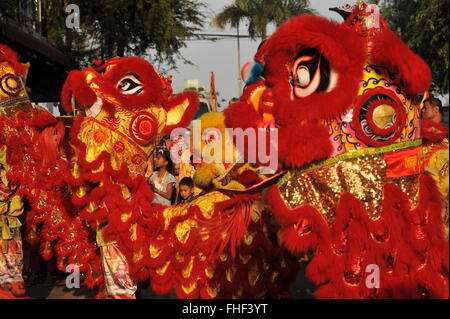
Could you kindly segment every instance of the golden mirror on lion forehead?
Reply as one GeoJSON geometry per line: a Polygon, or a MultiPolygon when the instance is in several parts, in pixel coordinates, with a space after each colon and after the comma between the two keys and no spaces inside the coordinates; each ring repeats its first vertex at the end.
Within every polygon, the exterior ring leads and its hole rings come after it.
{"type": "Polygon", "coordinates": [[[385,129],[391,126],[395,123],[395,114],[396,114],[395,110],[392,106],[384,104],[383,104],[376,107],[373,112],[373,121],[376,125],[378,127],[381,129],[385,129]]]}
{"type": "Polygon", "coordinates": [[[2,101],[4,99],[11,99],[20,96],[24,96],[25,94],[24,90],[21,90],[24,88],[21,79],[8,64],[2,63],[4,64],[0,64],[0,97],[2,97],[2,101]]]}
{"type": "Polygon", "coordinates": [[[25,86],[24,84],[26,80],[27,70],[29,66],[28,64],[22,64],[25,68],[24,74],[18,75],[12,66],[8,61],[0,61],[0,115],[4,115],[10,118],[15,118],[15,114],[20,110],[29,113],[32,108],[31,103],[27,95],[25,86]]]}

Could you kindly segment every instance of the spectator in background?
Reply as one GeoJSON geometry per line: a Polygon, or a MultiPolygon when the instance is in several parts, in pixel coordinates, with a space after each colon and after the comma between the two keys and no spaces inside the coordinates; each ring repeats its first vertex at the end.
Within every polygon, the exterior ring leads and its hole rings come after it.
{"type": "Polygon", "coordinates": [[[422,110],[421,111],[421,117],[426,120],[429,120],[436,123],[441,123],[443,119],[443,110],[442,103],[439,99],[435,98],[429,98],[424,101],[422,110]]]}
{"type": "MultiPolygon", "coordinates": [[[[449,235],[449,204],[448,200],[449,188],[449,164],[448,131],[446,132],[438,125],[435,127],[424,127],[428,134],[436,134],[436,138],[441,133],[446,133],[447,137],[443,138],[437,138],[439,140],[424,140],[424,161],[425,171],[427,171],[435,181],[443,198],[444,198],[445,204],[442,210],[442,216],[445,223],[445,233],[447,240],[449,235]]],[[[440,100],[436,98],[429,98],[424,101],[421,113],[422,119],[427,120],[436,124],[440,124],[444,125],[444,114],[442,104],[440,100]]]]}
{"type": "Polygon", "coordinates": [[[183,177],[185,178],[182,178],[179,184],[179,190],[180,198],[178,202],[180,204],[182,204],[191,202],[194,198],[194,183],[192,178],[188,177],[183,177]]]}
{"type": "Polygon", "coordinates": [[[174,191],[174,183],[176,183],[175,177],[171,174],[173,165],[171,160],[169,151],[163,150],[158,153],[156,158],[155,165],[156,171],[150,176],[149,181],[151,187],[155,194],[154,198],[152,203],[160,204],[166,206],[171,206],[171,201],[172,195],[174,191]]]}
{"type": "Polygon", "coordinates": [[[171,150],[169,149],[171,149],[173,145],[173,141],[171,140],[170,135],[167,135],[163,137],[161,142],[161,146],[164,147],[169,151],[171,150]]]}

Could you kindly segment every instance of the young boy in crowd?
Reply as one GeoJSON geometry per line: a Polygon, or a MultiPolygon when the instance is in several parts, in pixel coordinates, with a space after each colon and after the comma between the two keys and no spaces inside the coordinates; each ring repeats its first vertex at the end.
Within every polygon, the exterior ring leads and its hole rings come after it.
{"type": "Polygon", "coordinates": [[[179,193],[181,198],[178,202],[178,204],[182,204],[191,202],[194,198],[194,186],[193,179],[189,177],[185,177],[183,178],[182,178],[179,184],[179,193]]]}

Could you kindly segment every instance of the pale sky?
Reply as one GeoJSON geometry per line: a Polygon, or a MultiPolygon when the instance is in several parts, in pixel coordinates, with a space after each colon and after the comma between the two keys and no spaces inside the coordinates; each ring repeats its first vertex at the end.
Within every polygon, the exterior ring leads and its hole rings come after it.
{"type": "MultiPolygon", "coordinates": [[[[181,54],[187,59],[196,65],[195,66],[185,65],[179,61],[177,64],[178,71],[171,71],[169,74],[173,75],[173,86],[175,90],[184,87],[186,80],[195,79],[199,80],[199,84],[205,87],[209,93],[210,73],[215,72],[216,88],[220,93],[220,97],[227,101],[233,97],[238,96],[238,87],[237,80],[238,76],[237,49],[237,41],[235,37],[231,39],[219,40],[215,42],[204,40],[193,40],[187,42],[187,47],[181,50],[181,54]]],[[[206,12],[209,21],[206,21],[203,33],[215,33],[236,34],[236,30],[227,29],[223,31],[215,28],[210,25],[211,18],[227,5],[231,4],[234,0],[201,0],[209,5],[206,12]]],[[[342,22],[342,18],[336,13],[327,9],[348,3],[353,4],[357,0],[310,0],[311,8],[316,9],[318,14],[342,22]]],[[[247,62],[251,62],[259,44],[259,41],[252,41],[249,39],[240,39],[240,47],[241,65],[247,62]]],[[[246,26],[240,27],[240,34],[247,34],[246,26]]],[[[275,30],[274,26],[269,28],[269,34],[275,30]]]]}

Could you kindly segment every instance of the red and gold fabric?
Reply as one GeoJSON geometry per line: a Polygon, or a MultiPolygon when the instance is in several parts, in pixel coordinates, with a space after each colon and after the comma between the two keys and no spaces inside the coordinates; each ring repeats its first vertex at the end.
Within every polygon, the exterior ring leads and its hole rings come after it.
{"type": "Polygon", "coordinates": [[[276,244],[276,229],[270,222],[261,202],[255,196],[251,199],[242,195],[231,197],[219,191],[214,191],[197,197],[190,203],[167,208],[162,213],[164,220],[164,232],[150,242],[150,261],[156,269],[151,271],[152,281],[152,288],[156,293],[165,294],[175,288],[178,298],[277,298],[290,296],[289,286],[295,278],[297,267],[295,260],[276,244]],[[233,223],[242,223],[241,219],[247,219],[247,224],[243,224],[242,238],[233,243],[229,237],[233,231],[229,226],[233,223]],[[247,201],[248,205],[244,208],[239,205],[247,201]]]}
{"type": "MultiPolygon", "coordinates": [[[[255,60],[265,67],[260,81],[247,86],[239,102],[233,104],[224,111],[228,128],[246,128],[274,127],[278,128],[278,155],[280,168],[290,171],[264,195],[272,212],[281,227],[280,238],[283,246],[294,254],[307,254],[312,256],[305,273],[317,286],[316,296],[322,298],[448,298],[448,240],[445,235],[441,211],[444,207],[443,199],[434,180],[426,173],[428,148],[421,143],[426,138],[428,126],[420,120],[420,107],[431,83],[431,72],[426,62],[410,50],[393,31],[389,29],[375,6],[359,1],[357,5],[348,5],[333,9],[345,18],[342,24],[311,15],[298,16],[279,27],[255,55],[255,60]],[[381,276],[380,287],[371,287],[365,283],[367,266],[377,265],[381,276]],[[274,121],[266,121],[264,111],[269,109],[274,121]]],[[[438,171],[445,171],[445,165],[441,160],[438,171]]]]}
{"type": "Polygon", "coordinates": [[[444,201],[444,206],[442,212],[443,219],[445,224],[446,237],[448,238],[449,230],[449,200],[448,196],[449,192],[449,153],[448,138],[445,138],[440,141],[426,143],[424,147],[425,159],[425,169],[434,179],[438,187],[444,201]]]}
{"type": "Polygon", "coordinates": [[[6,240],[6,245],[0,246],[0,289],[8,292],[16,296],[23,296],[25,293],[25,288],[22,275],[23,267],[23,258],[22,241],[20,232],[20,228],[13,228],[10,234],[11,238],[6,240]]]}

